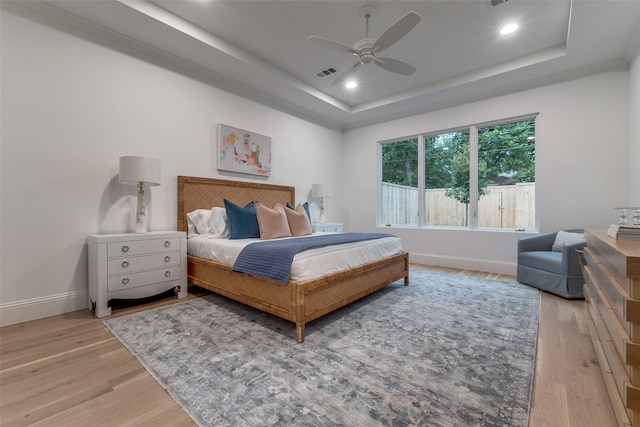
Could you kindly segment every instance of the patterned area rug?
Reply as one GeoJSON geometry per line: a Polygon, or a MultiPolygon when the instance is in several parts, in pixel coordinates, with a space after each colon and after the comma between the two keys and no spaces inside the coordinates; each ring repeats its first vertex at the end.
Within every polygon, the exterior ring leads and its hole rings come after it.
{"type": "Polygon", "coordinates": [[[345,426],[527,426],[536,347],[539,300],[539,291],[519,284],[481,279],[460,275],[413,269],[410,273],[411,284],[406,287],[399,281],[372,295],[308,324],[304,343],[296,344],[293,324],[222,297],[213,295],[104,321],[110,329],[198,424],[205,426],[264,426],[268,425],[345,426]]]}

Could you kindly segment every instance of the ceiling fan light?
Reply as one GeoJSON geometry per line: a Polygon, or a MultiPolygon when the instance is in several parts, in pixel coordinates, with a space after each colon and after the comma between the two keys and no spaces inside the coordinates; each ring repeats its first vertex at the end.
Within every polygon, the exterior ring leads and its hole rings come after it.
{"type": "Polygon", "coordinates": [[[364,64],[368,64],[372,63],[375,59],[375,55],[374,55],[370,53],[365,53],[360,56],[360,61],[364,64]]]}
{"type": "Polygon", "coordinates": [[[500,34],[503,35],[507,35],[513,33],[518,30],[519,26],[515,23],[511,23],[504,25],[500,30],[500,34]]]}

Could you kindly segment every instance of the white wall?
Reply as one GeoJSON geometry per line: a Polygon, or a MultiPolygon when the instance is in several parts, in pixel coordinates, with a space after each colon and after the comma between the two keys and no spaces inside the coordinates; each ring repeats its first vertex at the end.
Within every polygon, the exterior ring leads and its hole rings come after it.
{"type": "MultiPolygon", "coordinates": [[[[3,325],[87,307],[87,234],[132,231],[136,189],[117,183],[118,158],[124,154],[155,157],[162,161],[162,185],[147,190],[151,230],[176,229],[176,175],[219,176],[212,157],[217,122],[242,127],[273,137],[273,173],[268,182],[295,185],[298,201],[308,200],[312,182],[333,183],[334,197],[326,202],[327,221],[343,221],[349,231],[391,231],[402,237],[413,262],[509,273],[515,273],[515,246],[522,233],[508,232],[421,230],[376,228],[377,141],[524,114],[539,112],[537,142],[537,185],[541,232],[568,227],[605,227],[616,219],[614,205],[640,201],[640,169],[636,167],[640,150],[640,61],[636,58],[630,72],[611,72],[516,94],[349,131],[343,135],[217,89],[202,82],[141,59],[92,36],[79,35],[31,13],[0,10],[1,69],[0,226],[0,321],[3,325]]],[[[232,179],[257,179],[247,175],[221,176],[232,179]]]]}
{"type": "Polygon", "coordinates": [[[640,206],[640,50],[631,65],[630,72],[630,152],[629,160],[630,176],[630,188],[628,206],[640,206]]]}
{"type": "MultiPolygon", "coordinates": [[[[278,111],[244,99],[114,49],[106,42],[95,43],[92,37],[79,37],[30,12],[14,12],[3,9],[1,15],[2,80],[1,171],[0,321],[3,325],[87,307],[87,234],[133,231],[136,188],[118,183],[118,158],[124,155],[140,155],[160,159],[162,166],[162,184],[147,190],[151,230],[175,229],[177,221],[177,175],[219,177],[213,158],[216,123],[222,123],[251,130],[272,137],[272,174],[268,182],[295,186],[298,201],[307,200],[313,182],[333,183],[335,201],[341,199],[342,163],[342,135],[278,111]]],[[[339,204],[326,203],[327,218],[339,220],[339,204]]],[[[263,180],[249,175],[224,175],[228,179],[263,180]]]]}
{"type": "MultiPolygon", "coordinates": [[[[605,228],[616,219],[615,206],[628,202],[629,186],[629,73],[625,71],[611,72],[452,108],[352,130],[346,133],[344,153],[343,220],[351,231],[372,231],[376,230],[377,142],[399,137],[440,130],[538,112],[536,147],[536,201],[539,212],[539,231],[544,232],[565,228],[605,228]]],[[[515,274],[517,240],[523,233],[504,231],[494,232],[486,231],[386,228],[377,228],[401,236],[413,262],[515,274]]]]}

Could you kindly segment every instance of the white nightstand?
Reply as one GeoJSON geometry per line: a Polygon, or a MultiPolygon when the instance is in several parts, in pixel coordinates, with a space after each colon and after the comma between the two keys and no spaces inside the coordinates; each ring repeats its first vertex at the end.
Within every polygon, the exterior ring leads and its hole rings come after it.
{"type": "Polygon", "coordinates": [[[89,308],[94,310],[97,317],[111,316],[111,308],[107,306],[110,299],[135,299],[153,296],[173,288],[177,289],[178,299],[188,296],[187,278],[186,233],[174,231],[158,231],[141,234],[106,234],[92,235],[88,237],[89,253],[89,308]]]}
{"type": "Polygon", "coordinates": [[[312,226],[314,232],[342,232],[342,223],[313,223],[312,226]]]}

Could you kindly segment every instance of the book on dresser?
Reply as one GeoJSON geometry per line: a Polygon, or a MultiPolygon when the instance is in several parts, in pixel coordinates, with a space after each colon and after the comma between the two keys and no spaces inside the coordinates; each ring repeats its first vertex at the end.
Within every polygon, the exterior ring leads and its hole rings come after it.
{"type": "Polygon", "coordinates": [[[627,240],[640,240],[640,225],[632,225],[616,224],[612,224],[607,231],[608,236],[616,239],[627,240]]]}

